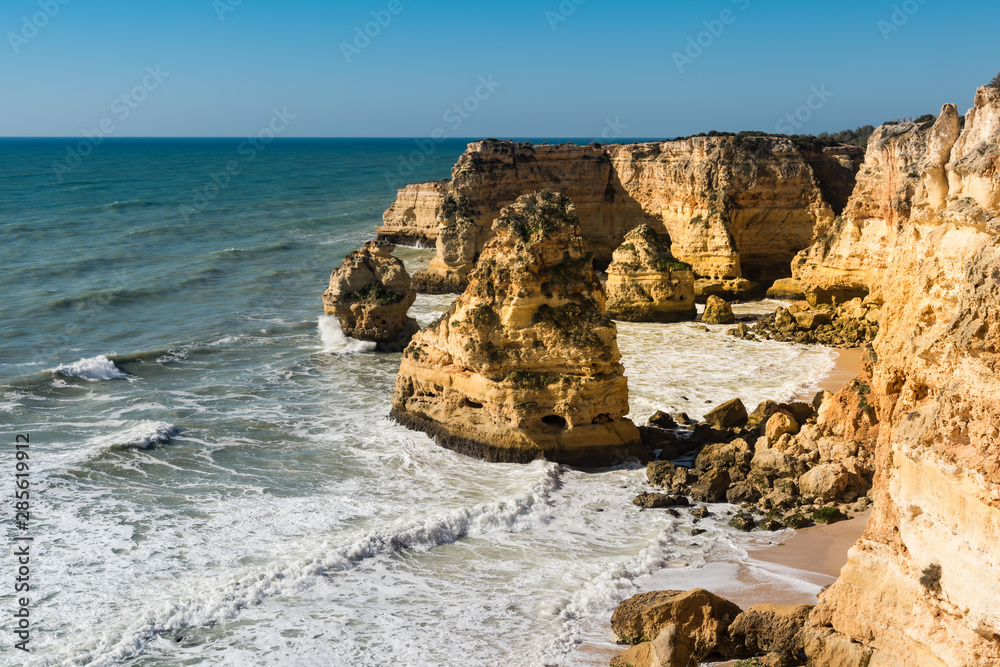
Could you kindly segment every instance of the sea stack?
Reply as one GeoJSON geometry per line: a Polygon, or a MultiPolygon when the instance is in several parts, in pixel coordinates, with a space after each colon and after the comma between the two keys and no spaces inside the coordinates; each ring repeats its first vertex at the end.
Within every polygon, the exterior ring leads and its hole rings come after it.
{"type": "Polygon", "coordinates": [[[670,251],[669,237],[661,237],[650,225],[641,225],[627,234],[624,243],[614,252],[612,262],[607,271],[608,314],[618,320],[642,322],[672,322],[696,319],[697,314],[695,303],[695,277],[691,265],[677,261],[670,251]]]}
{"type": "Polygon", "coordinates": [[[415,293],[411,288],[411,280],[401,260],[391,254],[395,246],[372,241],[347,256],[342,266],[332,273],[328,290],[322,295],[326,314],[338,317],[344,334],[355,339],[377,343],[376,350],[386,352],[401,352],[419,329],[417,322],[406,314],[415,299],[415,293]]]}
{"type": "Polygon", "coordinates": [[[581,236],[574,205],[563,195],[543,192],[522,196],[501,211],[492,228],[493,238],[485,247],[471,275],[467,289],[439,321],[417,334],[404,353],[392,402],[392,417],[406,426],[429,433],[441,446],[491,461],[526,462],[540,458],[583,467],[607,466],[632,458],[647,459],[636,425],[624,417],[629,412],[627,383],[620,360],[616,326],[605,312],[605,294],[593,267],[593,250],[581,236]]]}

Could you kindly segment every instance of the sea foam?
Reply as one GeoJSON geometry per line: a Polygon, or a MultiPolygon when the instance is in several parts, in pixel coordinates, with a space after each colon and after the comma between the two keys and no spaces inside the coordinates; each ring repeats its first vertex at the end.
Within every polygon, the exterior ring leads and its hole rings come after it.
{"type": "Polygon", "coordinates": [[[356,354],[375,350],[376,343],[352,339],[344,334],[337,317],[331,316],[320,316],[318,323],[318,327],[322,342],[324,351],[339,354],[356,354]]]}
{"type": "Polygon", "coordinates": [[[118,368],[114,362],[105,355],[100,355],[94,358],[83,359],[71,364],[58,366],[53,372],[60,375],[84,379],[89,381],[120,380],[132,379],[132,376],[118,368]]]}

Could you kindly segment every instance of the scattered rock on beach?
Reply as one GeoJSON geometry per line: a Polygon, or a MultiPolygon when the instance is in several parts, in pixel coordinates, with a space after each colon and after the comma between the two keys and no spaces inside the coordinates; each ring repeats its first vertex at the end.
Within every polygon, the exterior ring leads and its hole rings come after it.
{"type": "Polygon", "coordinates": [[[702,317],[702,322],[709,324],[731,324],[736,322],[736,318],[729,303],[717,296],[712,295],[707,298],[705,310],[702,317]]]}

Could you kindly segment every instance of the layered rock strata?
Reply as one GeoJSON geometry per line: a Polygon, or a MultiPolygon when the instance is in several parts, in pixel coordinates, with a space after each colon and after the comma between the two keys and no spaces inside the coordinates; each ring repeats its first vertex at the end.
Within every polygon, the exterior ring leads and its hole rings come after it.
{"type": "Polygon", "coordinates": [[[1000,90],[982,87],[956,141],[954,109],[947,106],[930,133],[920,165],[920,184],[907,224],[893,236],[887,267],[878,284],[883,300],[883,327],[874,345],[876,356],[868,399],[882,421],[876,454],[875,508],[862,539],[854,546],[838,581],[822,595],[811,620],[814,633],[805,646],[814,664],[879,667],[894,665],[980,667],[1000,664],[1000,210],[1000,90]]]}
{"type": "MultiPolygon", "coordinates": [[[[490,239],[490,224],[502,208],[524,193],[544,189],[559,190],[576,202],[583,236],[593,245],[598,266],[607,266],[627,232],[645,223],[671,237],[676,258],[693,265],[697,277],[705,282],[703,293],[746,295],[754,289],[751,280],[767,281],[786,276],[789,261],[812,240],[814,226],[829,224],[835,214],[822,192],[848,192],[854,185],[854,169],[861,148],[841,147],[807,157],[789,138],[762,136],[714,136],[634,145],[537,145],[490,140],[471,143],[452,171],[452,180],[411,186],[400,191],[396,203],[386,212],[379,236],[389,239],[437,239],[448,217],[449,201],[465,201],[478,232],[469,234],[476,256],[490,239]]],[[[439,252],[435,265],[419,279],[422,288],[457,291],[456,276],[466,278],[470,269],[467,255],[454,258],[439,252]]]]}
{"type": "Polygon", "coordinates": [[[695,298],[695,279],[691,266],[677,261],[670,252],[669,239],[665,240],[650,226],[643,225],[628,233],[624,243],[615,251],[611,265],[607,269],[607,307],[609,316],[618,320],[646,322],[672,322],[696,319],[697,313],[695,298]]]}
{"type": "Polygon", "coordinates": [[[581,236],[575,210],[567,197],[543,192],[520,197],[514,204],[503,209],[492,228],[492,235],[470,276],[469,286],[439,321],[417,334],[403,356],[392,402],[392,416],[402,424],[428,433],[445,447],[493,461],[525,462],[540,458],[587,467],[609,465],[632,457],[646,458],[636,426],[628,419],[628,391],[616,338],[616,327],[605,311],[605,294],[593,268],[593,250],[581,236]]]}
{"type": "Polygon", "coordinates": [[[325,314],[338,317],[344,334],[355,339],[377,343],[377,351],[401,352],[419,329],[417,322],[406,314],[416,298],[410,278],[401,260],[392,255],[395,246],[373,241],[346,256],[342,266],[332,273],[328,289],[323,295],[325,314]]]}
{"type": "Polygon", "coordinates": [[[811,304],[841,302],[871,294],[879,298],[880,279],[888,265],[891,249],[898,234],[909,222],[918,191],[936,190],[934,198],[939,200],[946,155],[959,133],[959,118],[954,105],[946,105],[937,123],[893,123],[880,126],[870,139],[864,163],[861,167],[853,193],[843,213],[830,224],[817,226],[815,242],[797,256],[792,265],[793,276],[811,304]]]}

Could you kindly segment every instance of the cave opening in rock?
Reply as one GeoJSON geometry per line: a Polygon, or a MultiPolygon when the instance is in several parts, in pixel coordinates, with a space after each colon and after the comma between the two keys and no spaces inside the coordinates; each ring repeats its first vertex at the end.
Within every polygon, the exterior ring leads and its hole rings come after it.
{"type": "Polygon", "coordinates": [[[548,415],[550,416],[543,417],[541,421],[547,425],[559,428],[566,428],[567,424],[566,419],[560,416],[556,415],[548,415]]]}

